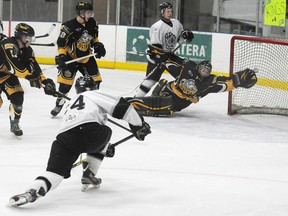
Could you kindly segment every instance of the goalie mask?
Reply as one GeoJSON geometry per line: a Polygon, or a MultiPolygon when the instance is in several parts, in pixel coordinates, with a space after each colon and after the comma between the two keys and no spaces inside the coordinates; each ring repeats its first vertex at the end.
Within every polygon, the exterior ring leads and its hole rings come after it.
{"type": "Polygon", "coordinates": [[[76,91],[77,94],[87,91],[95,90],[98,89],[98,85],[96,83],[93,79],[92,77],[88,76],[84,76],[79,77],[76,81],[75,87],[76,91]]]}
{"type": "Polygon", "coordinates": [[[210,74],[212,70],[212,66],[210,62],[208,61],[204,61],[200,62],[197,66],[197,71],[201,77],[208,77],[210,74]]]}

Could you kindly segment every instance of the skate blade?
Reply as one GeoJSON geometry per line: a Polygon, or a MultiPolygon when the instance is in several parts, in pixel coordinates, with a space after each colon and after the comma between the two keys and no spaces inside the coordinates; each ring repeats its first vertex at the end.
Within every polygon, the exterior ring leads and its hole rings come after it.
{"type": "Polygon", "coordinates": [[[27,199],[23,197],[20,197],[17,201],[12,198],[9,200],[9,204],[8,205],[12,207],[17,207],[25,204],[28,203],[27,199]]]}
{"type": "Polygon", "coordinates": [[[15,135],[16,139],[21,140],[22,140],[22,135],[20,136],[15,135]]]}
{"type": "Polygon", "coordinates": [[[98,190],[100,187],[100,185],[85,184],[82,184],[82,186],[81,191],[84,192],[94,190],[98,190]]]}

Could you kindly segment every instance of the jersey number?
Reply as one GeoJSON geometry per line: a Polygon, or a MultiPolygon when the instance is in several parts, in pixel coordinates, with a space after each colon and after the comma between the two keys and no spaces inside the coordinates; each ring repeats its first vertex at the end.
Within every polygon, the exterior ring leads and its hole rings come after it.
{"type": "Polygon", "coordinates": [[[76,100],[71,106],[70,108],[72,109],[77,108],[77,110],[81,110],[85,108],[85,105],[83,95],[80,95],[76,100]]]}

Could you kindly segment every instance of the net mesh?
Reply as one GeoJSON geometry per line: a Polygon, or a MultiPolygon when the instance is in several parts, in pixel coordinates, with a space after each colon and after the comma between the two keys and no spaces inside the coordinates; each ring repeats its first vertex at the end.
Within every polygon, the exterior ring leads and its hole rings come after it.
{"type": "Polygon", "coordinates": [[[271,40],[267,39],[251,38],[247,37],[245,38],[237,37],[232,39],[234,42],[234,46],[231,46],[231,53],[235,52],[231,57],[232,70],[229,74],[242,70],[246,68],[255,69],[258,80],[255,86],[249,89],[239,88],[230,93],[232,95],[231,100],[231,107],[232,113],[250,114],[273,114],[288,115],[288,43],[284,41],[271,40]]]}

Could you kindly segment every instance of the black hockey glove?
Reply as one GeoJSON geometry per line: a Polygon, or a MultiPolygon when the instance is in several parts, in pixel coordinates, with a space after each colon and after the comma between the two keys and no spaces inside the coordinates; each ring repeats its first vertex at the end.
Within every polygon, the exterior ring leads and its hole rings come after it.
{"type": "Polygon", "coordinates": [[[149,134],[151,133],[150,126],[149,124],[143,121],[142,125],[140,126],[135,126],[131,124],[129,124],[131,130],[136,138],[141,141],[144,141],[145,137],[149,134]]]}
{"type": "Polygon", "coordinates": [[[42,82],[44,85],[44,91],[46,95],[51,95],[57,97],[58,95],[57,96],[56,86],[53,80],[48,78],[42,81],[42,82]]]}
{"type": "Polygon", "coordinates": [[[194,39],[194,35],[193,32],[187,29],[183,29],[185,30],[182,30],[181,35],[183,39],[190,43],[194,39]]]}
{"type": "Polygon", "coordinates": [[[105,56],[106,54],[106,50],[103,44],[104,43],[98,42],[97,41],[94,45],[94,53],[96,53],[96,58],[97,58],[101,59],[100,58],[105,56]]]}
{"type": "Polygon", "coordinates": [[[252,70],[248,68],[242,71],[236,72],[232,77],[233,83],[235,87],[235,88],[240,87],[246,88],[250,88],[255,85],[257,81],[257,77],[255,71],[252,70]]]}
{"type": "Polygon", "coordinates": [[[62,54],[55,56],[55,61],[58,66],[57,67],[58,69],[63,71],[67,70],[67,64],[65,63],[66,61],[66,55],[62,54]]]}
{"type": "Polygon", "coordinates": [[[26,79],[30,82],[30,86],[33,87],[37,88],[41,88],[42,84],[40,76],[40,74],[36,73],[35,73],[31,75],[28,75],[24,78],[26,79]]]}
{"type": "Polygon", "coordinates": [[[110,143],[106,152],[106,155],[104,156],[109,157],[114,157],[115,153],[115,147],[112,145],[110,143]]]}

